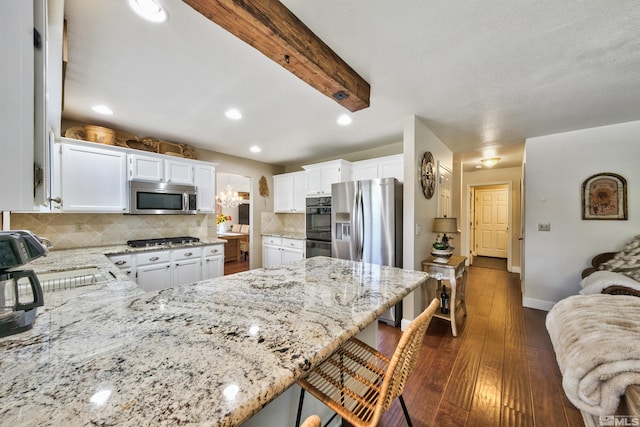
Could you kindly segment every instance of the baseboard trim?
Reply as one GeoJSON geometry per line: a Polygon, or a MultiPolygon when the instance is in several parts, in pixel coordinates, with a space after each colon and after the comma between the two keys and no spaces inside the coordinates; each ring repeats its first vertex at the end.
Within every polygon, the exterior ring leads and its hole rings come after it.
{"type": "Polygon", "coordinates": [[[512,266],[510,272],[515,273],[521,273],[521,268],[518,266],[512,266]]]}
{"type": "Polygon", "coordinates": [[[523,298],[523,306],[527,308],[531,308],[541,310],[548,311],[552,310],[550,309],[556,304],[553,302],[545,301],[536,299],[528,298],[524,297],[526,298],[523,298]]]}
{"type": "Polygon", "coordinates": [[[411,320],[405,319],[403,318],[401,321],[400,328],[401,326],[401,331],[405,331],[411,322],[411,320]]]}

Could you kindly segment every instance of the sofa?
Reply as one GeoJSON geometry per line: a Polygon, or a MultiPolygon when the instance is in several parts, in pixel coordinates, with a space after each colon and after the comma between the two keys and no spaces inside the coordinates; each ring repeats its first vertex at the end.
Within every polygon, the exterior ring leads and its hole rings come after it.
{"type": "Polygon", "coordinates": [[[546,326],[551,339],[562,376],[562,383],[566,396],[581,412],[586,426],[619,425],[640,425],[640,236],[636,236],[621,251],[602,253],[592,258],[590,267],[583,271],[579,292],[558,302],[547,315],[546,326]]]}

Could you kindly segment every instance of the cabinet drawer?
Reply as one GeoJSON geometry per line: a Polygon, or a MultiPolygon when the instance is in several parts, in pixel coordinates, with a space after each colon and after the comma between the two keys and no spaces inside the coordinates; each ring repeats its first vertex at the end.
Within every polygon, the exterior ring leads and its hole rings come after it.
{"type": "Polygon", "coordinates": [[[172,249],[171,253],[173,261],[184,260],[189,259],[200,258],[202,253],[201,247],[187,247],[185,248],[172,249]]]}
{"type": "Polygon", "coordinates": [[[305,245],[305,241],[303,240],[298,239],[282,238],[282,242],[281,245],[286,248],[300,249],[304,249],[305,245]]]}
{"type": "Polygon", "coordinates": [[[207,246],[202,248],[202,256],[207,257],[215,256],[219,255],[223,255],[224,251],[224,245],[220,244],[222,245],[217,245],[207,246]]]}
{"type": "Polygon", "coordinates": [[[138,266],[144,265],[148,265],[162,263],[166,263],[170,262],[170,250],[160,251],[148,252],[140,253],[136,255],[136,261],[138,266]]]}
{"type": "Polygon", "coordinates": [[[130,254],[124,255],[113,255],[108,257],[114,265],[115,264],[118,268],[122,269],[126,269],[135,267],[135,260],[134,256],[130,254]]]}
{"type": "Polygon", "coordinates": [[[283,239],[279,237],[268,236],[264,236],[263,239],[263,244],[277,245],[280,246],[282,245],[282,241],[283,239]]]}

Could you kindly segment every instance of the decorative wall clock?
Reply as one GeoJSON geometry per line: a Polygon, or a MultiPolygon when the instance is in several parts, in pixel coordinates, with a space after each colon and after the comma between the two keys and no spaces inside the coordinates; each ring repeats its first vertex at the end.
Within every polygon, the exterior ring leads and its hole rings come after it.
{"type": "Polygon", "coordinates": [[[421,161],[421,183],[424,195],[428,199],[432,198],[434,194],[435,188],[435,164],[433,156],[430,151],[425,152],[421,161]]]}

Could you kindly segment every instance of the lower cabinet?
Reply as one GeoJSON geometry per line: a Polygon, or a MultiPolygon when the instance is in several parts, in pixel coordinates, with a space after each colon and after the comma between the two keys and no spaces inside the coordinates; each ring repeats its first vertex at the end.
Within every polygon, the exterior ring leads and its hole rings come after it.
{"type": "Polygon", "coordinates": [[[143,289],[148,291],[165,289],[170,287],[218,277],[224,275],[224,251],[223,244],[218,244],[202,247],[189,247],[137,253],[138,254],[118,254],[109,256],[110,260],[133,280],[143,289]]]}
{"type": "Polygon", "coordinates": [[[224,275],[224,248],[222,244],[215,245],[202,247],[202,264],[201,279],[204,280],[212,278],[219,277],[224,275]]]}
{"type": "Polygon", "coordinates": [[[305,240],[299,239],[283,238],[279,237],[263,236],[263,267],[271,267],[305,259],[305,240]]]}
{"type": "Polygon", "coordinates": [[[165,289],[173,286],[173,281],[171,267],[171,250],[165,250],[163,251],[144,252],[136,254],[136,283],[143,289],[148,291],[165,289]]]}

